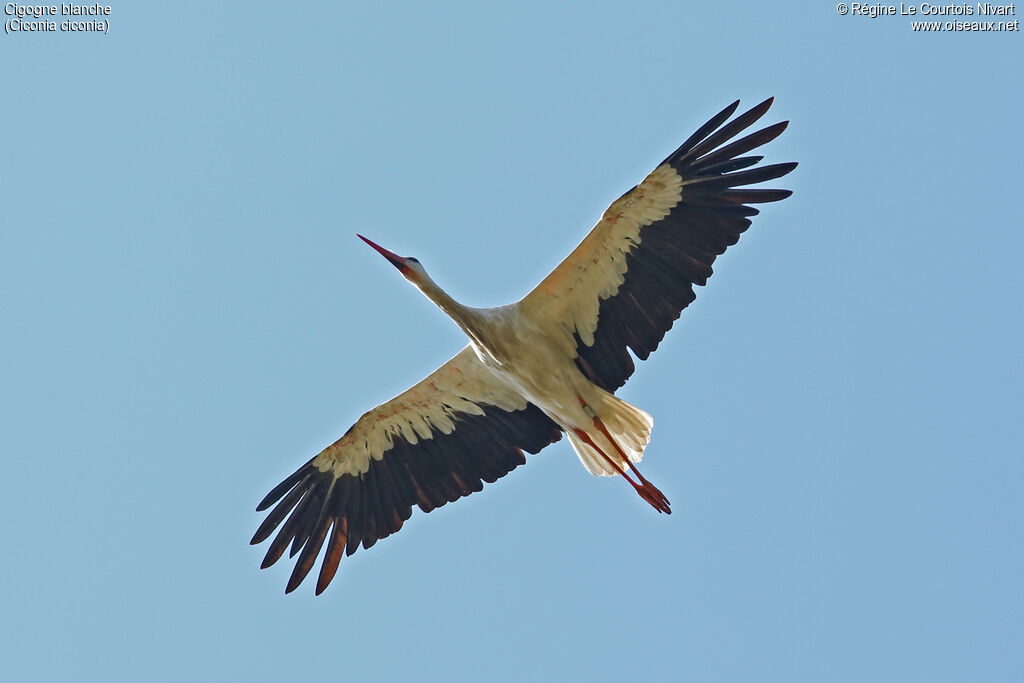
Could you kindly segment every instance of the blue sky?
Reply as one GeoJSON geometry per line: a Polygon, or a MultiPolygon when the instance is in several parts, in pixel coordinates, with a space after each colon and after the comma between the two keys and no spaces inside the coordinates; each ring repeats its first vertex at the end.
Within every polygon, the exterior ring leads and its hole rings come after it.
{"type": "Polygon", "coordinates": [[[0,446],[6,471],[0,482],[3,667],[11,680],[621,680],[1007,681],[1024,679],[1021,312],[1021,33],[914,33],[907,18],[840,16],[831,3],[515,3],[245,5],[112,3],[109,34],[2,35],[0,291],[0,446]],[[772,94],[778,99],[767,119],[793,121],[767,152],[769,160],[801,162],[785,182],[793,198],[767,207],[657,351],[619,393],[657,421],[643,471],[673,500],[673,516],[657,515],[620,481],[590,477],[563,440],[485,491],[426,515],[417,512],[401,533],[347,559],[326,595],[314,599],[311,580],[286,598],[287,563],[259,572],[263,550],[248,546],[265,492],[349,426],[363,411],[406,388],[462,347],[460,331],[354,236],[357,231],[402,254],[415,255],[454,296],[471,305],[498,305],[520,298],[583,237],[603,210],[716,111],[737,97],[751,105],[772,94]]]}

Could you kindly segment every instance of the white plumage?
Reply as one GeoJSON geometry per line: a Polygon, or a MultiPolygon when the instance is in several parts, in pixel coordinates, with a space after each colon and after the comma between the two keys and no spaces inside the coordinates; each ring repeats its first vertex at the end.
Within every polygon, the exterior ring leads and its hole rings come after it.
{"type": "Polygon", "coordinates": [[[588,471],[597,475],[622,475],[647,502],[661,512],[670,512],[668,499],[635,469],[650,439],[653,420],[648,414],[613,395],[635,369],[632,356],[645,360],[694,296],[693,286],[706,284],[714,259],[737,240],[757,211],[748,204],[777,201],[791,194],[786,190],[737,188],[786,175],[796,163],[757,166],[762,156],[741,156],[773,139],[787,127],[784,122],[728,142],[769,110],[771,99],[728,122],[738,101],[713,117],[644,180],[613,203],[583,242],[524,299],[508,306],[483,309],[459,305],[431,279],[417,259],[401,257],[363,238],[459,325],[471,343],[417,385],[363,415],[346,433],[272,490],[257,508],[262,511],[277,502],[251,541],[259,544],[281,526],[263,561],[264,568],[278,561],[288,544],[299,557],[286,589],[291,592],[309,572],[326,541],[327,547],[316,589],[320,594],[334,576],[343,553],[370,546],[399,529],[417,504],[425,512],[480,489],[526,461],[522,451],[534,453],[565,434],[588,471]]]}

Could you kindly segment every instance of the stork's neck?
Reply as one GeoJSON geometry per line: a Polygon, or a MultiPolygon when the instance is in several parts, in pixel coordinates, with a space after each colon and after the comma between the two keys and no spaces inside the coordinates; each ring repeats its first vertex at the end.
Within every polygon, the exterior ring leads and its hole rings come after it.
{"type": "Polygon", "coordinates": [[[424,274],[414,282],[422,293],[433,302],[453,320],[457,323],[475,345],[489,353],[486,342],[486,322],[477,309],[459,303],[432,280],[424,274]]]}

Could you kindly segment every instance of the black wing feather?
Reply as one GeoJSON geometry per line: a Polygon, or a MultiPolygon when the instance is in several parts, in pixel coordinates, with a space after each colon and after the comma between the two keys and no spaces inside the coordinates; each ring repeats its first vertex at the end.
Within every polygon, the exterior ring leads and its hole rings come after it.
{"type": "Polygon", "coordinates": [[[299,554],[285,592],[291,592],[306,578],[326,542],[327,547],[317,582],[316,593],[321,594],[334,577],[343,554],[352,555],[361,544],[364,549],[399,530],[417,505],[426,512],[483,489],[483,482],[491,483],[525,462],[524,450],[533,454],[562,437],[560,428],[534,405],[528,404],[524,410],[508,411],[484,404],[484,415],[458,414],[452,434],[438,433],[413,445],[398,436],[380,460],[370,460],[369,469],[360,476],[346,474],[336,478],[332,472],[320,472],[311,460],[286,479],[259,504],[262,511],[280,500],[258,529],[251,542],[257,544],[269,538],[287,516],[263,561],[264,568],[276,563],[291,542],[293,555],[299,554]]]}
{"type": "Polygon", "coordinates": [[[795,162],[756,167],[762,156],[740,156],[776,138],[786,128],[788,121],[772,125],[729,143],[731,139],[760,119],[773,103],[771,98],[726,123],[739,103],[733,103],[705,124],[665,161],[683,178],[682,201],[664,218],[641,228],[640,241],[626,256],[627,271],[617,292],[600,302],[593,345],[587,346],[576,333],[577,365],[589,379],[610,392],[620,388],[635,369],[629,351],[644,360],[655,350],[683,309],[696,298],[693,285],[704,285],[713,272],[712,264],[751,224],[750,218],[759,212],[749,204],[778,201],[792,194],[789,190],[737,188],[782,177],[797,167],[795,162]]]}

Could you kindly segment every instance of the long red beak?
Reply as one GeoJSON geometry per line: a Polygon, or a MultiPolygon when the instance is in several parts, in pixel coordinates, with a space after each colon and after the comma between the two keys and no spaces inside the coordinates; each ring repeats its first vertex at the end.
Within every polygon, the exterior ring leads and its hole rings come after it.
{"type": "Polygon", "coordinates": [[[405,259],[382,247],[361,235],[357,234],[358,237],[381,254],[383,256],[397,268],[404,272],[407,266],[406,267],[405,259]]]}

